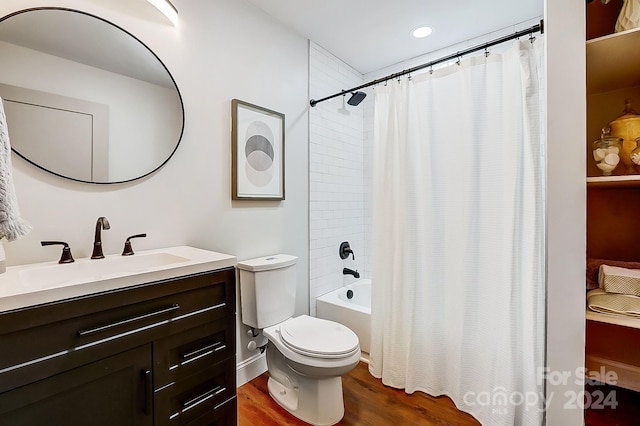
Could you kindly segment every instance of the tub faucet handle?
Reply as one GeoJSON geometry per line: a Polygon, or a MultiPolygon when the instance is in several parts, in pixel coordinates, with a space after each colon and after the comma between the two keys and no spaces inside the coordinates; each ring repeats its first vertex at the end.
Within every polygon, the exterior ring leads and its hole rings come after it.
{"type": "Polygon", "coordinates": [[[339,251],[339,255],[342,260],[347,259],[351,254],[353,258],[355,261],[355,257],[354,253],[350,247],[350,246],[349,242],[345,241],[340,244],[339,251]]]}

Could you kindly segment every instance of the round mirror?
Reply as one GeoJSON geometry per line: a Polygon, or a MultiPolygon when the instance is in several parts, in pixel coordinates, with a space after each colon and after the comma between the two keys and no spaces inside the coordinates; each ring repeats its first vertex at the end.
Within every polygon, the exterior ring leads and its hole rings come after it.
{"type": "Polygon", "coordinates": [[[17,12],[0,19],[0,96],[3,100],[12,148],[19,155],[31,163],[47,171],[72,180],[93,183],[117,183],[129,181],[148,175],[163,166],[176,150],[183,132],[184,114],[181,96],[171,75],[156,55],[138,39],[123,29],[105,20],[83,12],[60,8],[36,8],[17,12]]]}

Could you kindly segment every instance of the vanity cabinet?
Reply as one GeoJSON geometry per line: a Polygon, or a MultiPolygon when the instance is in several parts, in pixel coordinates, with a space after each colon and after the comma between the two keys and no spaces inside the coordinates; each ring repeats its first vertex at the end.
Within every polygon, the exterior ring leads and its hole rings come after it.
{"type": "MultiPolygon", "coordinates": [[[[594,161],[592,143],[600,138],[602,128],[622,114],[625,106],[625,99],[631,99],[633,108],[640,112],[640,28],[623,32],[603,35],[587,41],[587,142],[586,146],[587,164],[587,258],[614,261],[640,262],[640,239],[637,234],[640,229],[640,166],[627,167],[621,162],[613,172],[613,176],[603,176],[594,161]]],[[[596,372],[609,371],[617,374],[603,376],[603,381],[640,392],[640,354],[636,349],[640,343],[640,319],[621,316],[607,315],[586,311],[586,366],[588,371],[596,372]]],[[[616,15],[605,25],[612,33],[616,15]]]]}
{"type": "Polygon", "coordinates": [[[50,377],[18,388],[0,395],[0,416],[4,425],[66,425],[70,424],[85,425],[101,424],[106,425],[153,425],[153,417],[148,414],[152,405],[146,394],[147,378],[145,372],[150,371],[152,363],[150,345],[146,345],[89,364],[56,374],[50,377]]]}
{"type": "Polygon", "coordinates": [[[0,313],[0,423],[15,425],[236,425],[235,340],[235,268],[220,270],[149,283],[0,313]]]}

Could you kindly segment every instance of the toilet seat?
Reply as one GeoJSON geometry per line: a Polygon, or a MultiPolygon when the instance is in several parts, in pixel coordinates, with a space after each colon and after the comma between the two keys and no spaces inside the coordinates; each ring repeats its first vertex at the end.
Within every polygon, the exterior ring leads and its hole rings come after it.
{"type": "Polygon", "coordinates": [[[291,318],[280,324],[280,328],[279,333],[283,344],[291,350],[299,354],[311,357],[320,358],[342,358],[352,355],[355,351],[359,351],[359,340],[356,334],[346,326],[332,321],[312,317],[304,315],[295,318],[291,318]]]}

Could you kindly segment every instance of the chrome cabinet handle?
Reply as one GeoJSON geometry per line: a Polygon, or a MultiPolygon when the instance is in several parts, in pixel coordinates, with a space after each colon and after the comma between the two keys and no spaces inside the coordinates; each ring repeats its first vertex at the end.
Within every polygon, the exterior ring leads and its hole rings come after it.
{"type": "Polygon", "coordinates": [[[80,330],[76,333],[81,337],[82,337],[120,326],[141,320],[160,315],[168,313],[180,309],[180,306],[178,304],[174,304],[156,311],[151,312],[144,314],[131,318],[126,319],[113,323],[86,330],[80,330]]]}
{"type": "Polygon", "coordinates": [[[153,392],[152,375],[150,370],[142,370],[143,375],[145,384],[145,393],[144,410],[144,414],[147,415],[151,414],[151,409],[152,403],[151,403],[153,396],[153,392]]]}
{"type": "Polygon", "coordinates": [[[198,358],[223,349],[227,346],[217,341],[216,343],[206,346],[188,353],[180,355],[185,362],[190,358],[194,357],[198,358]]]}
{"type": "Polygon", "coordinates": [[[202,394],[188,401],[183,403],[182,413],[191,409],[214,396],[218,395],[226,390],[226,388],[222,386],[217,386],[217,387],[202,394]]]}

